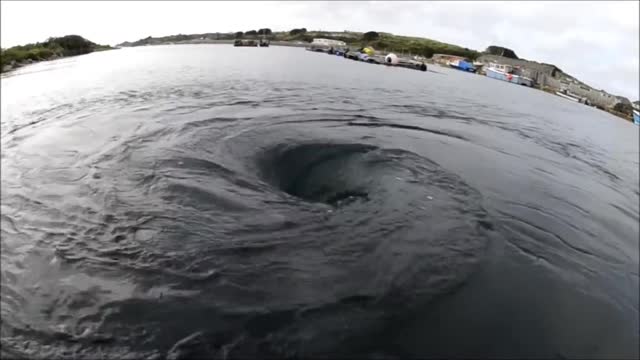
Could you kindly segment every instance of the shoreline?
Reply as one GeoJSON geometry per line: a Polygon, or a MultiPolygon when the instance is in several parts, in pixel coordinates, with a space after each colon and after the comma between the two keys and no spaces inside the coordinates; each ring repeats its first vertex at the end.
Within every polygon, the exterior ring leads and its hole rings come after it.
{"type": "MultiPolygon", "coordinates": [[[[133,46],[125,46],[115,47],[116,49],[121,48],[129,48],[149,46],[168,45],[174,45],[197,44],[228,44],[233,45],[236,40],[226,40],[204,39],[197,39],[193,40],[189,40],[170,42],[161,42],[152,44],[133,46]]],[[[307,47],[310,43],[301,42],[279,41],[270,41],[269,45],[272,46],[302,47],[307,47]]],[[[260,40],[256,38],[257,39],[244,39],[247,40],[260,40]]]]}
{"type": "Polygon", "coordinates": [[[84,54],[65,56],[55,56],[47,59],[37,60],[32,60],[29,62],[24,62],[16,63],[12,65],[7,65],[0,70],[0,74],[6,74],[14,71],[20,68],[45,62],[75,57],[85,55],[87,55],[92,53],[120,49],[116,47],[112,47],[110,48],[101,48],[88,53],[84,54]],[[6,66],[9,66],[9,68],[5,69],[6,66]]]}
{"type": "MultiPolygon", "coordinates": [[[[175,45],[189,45],[212,44],[223,44],[234,45],[235,40],[198,39],[197,39],[193,40],[188,40],[172,42],[162,42],[154,44],[141,45],[137,46],[116,46],[108,48],[102,48],[92,51],[91,53],[117,49],[150,46],[175,45]]],[[[14,65],[9,69],[0,69],[2,74],[6,74],[26,66],[48,61],[59,60],[59,59],[68,58],[81,55],[74,55],[72,56],[57,57],[43,60],[33,61],[26,63],[21,63],[14,65]]],[[[309,43],[285,41],[271,41],[269,46],[297,47],[304,48],[308,47],[309,43]]],[[[610,109],[598,109],[622,119],[633,123],[633,117],[629,118],[626,114],[610,109]]],[[[557,96],[554,92],[547,89],[533,87],[533,89],[545,92],[557,96]]],[[[424,62],[432,65],[436,65],[431,59],[425,59],[424,62]]],[[[437,64],[442,67],[447,68],[449,67],[437,64]]]]}

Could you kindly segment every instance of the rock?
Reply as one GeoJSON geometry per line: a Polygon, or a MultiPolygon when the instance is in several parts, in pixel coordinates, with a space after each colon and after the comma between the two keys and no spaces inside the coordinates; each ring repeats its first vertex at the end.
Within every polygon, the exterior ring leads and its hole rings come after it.
{"type": "Polygon", "coordinates": [[[513,59],[518,59],[518,58],[514,51],[510,49],[498,46],[493,45],[488,47],[487,48],[484,52],[488,54],[501,56],[513,59]]]}
{"type": "Polygon", "coordinates": [[[613,110],[624,114],[631,115],[633,110],[631,103],[628,99],[623,99],[627,101],[621,101],[617,103],[613,106],[613,110]]]}

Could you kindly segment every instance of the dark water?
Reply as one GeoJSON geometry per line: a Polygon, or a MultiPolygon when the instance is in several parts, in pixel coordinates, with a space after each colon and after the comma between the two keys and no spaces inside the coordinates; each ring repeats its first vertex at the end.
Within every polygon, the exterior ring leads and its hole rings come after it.
{"type": "Polygon", "coordinates": [[[639,341],[638,202],[638,127],[609,114],[531,89],[437,67],[426,73],[366,64],[292,48],[234,48],[225,44],[124,49],[34,65],[2,78],[2,312],[1,343],[4,356],[137,358],[338,357],[398,358],[442,356],[592,358],[637,357],[639,341]]]}

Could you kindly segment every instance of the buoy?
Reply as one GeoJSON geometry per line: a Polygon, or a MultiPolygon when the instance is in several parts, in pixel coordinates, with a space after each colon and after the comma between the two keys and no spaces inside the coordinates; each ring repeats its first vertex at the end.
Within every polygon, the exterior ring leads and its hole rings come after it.
{"type": "Polygon", "coordinates": [[[369,56],[373,56],[375,54],[375,50],[371,47],[366,47],[361,51],[363,52],[369,56]]]}
{"type": "Polygon", "coordinates": [[[399,63],[399,59],[398,58],[395,54],[391,53],[385,57],[385,63],[388,64],[392,65],[396,65],[399,63]]]}

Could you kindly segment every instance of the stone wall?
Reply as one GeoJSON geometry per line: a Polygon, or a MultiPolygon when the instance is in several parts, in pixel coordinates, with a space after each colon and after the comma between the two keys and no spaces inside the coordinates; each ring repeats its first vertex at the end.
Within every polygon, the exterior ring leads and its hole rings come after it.
{"type": "Polygon", "coordinates": [[[543,76],[549,76],[553,77],[558,75],[562,71],[553,65],[534,62],[521,59],[513,59],[495,55],[483,54],[476,60],[487,64],[491,62],[510,65],[515,67],[516,66],[521,67],[523,75],[532,79],[538,84],[541,85],[543,80],[543,76]]]}
{"type": "Polygon", "coordinates": [[[523,75],[534,80],[537,87],[544,88],[549,88],[554,91],[559,91],[566,90],[578,97],[588,99],[590,103],[604,109],[623,109],[622,112],[631,112],[632,104],[628,99],[610,94],[604,91],[595,89],[562,72],[559,68],[550,64],[545,64],[519,59],[513,59],[494,55],[484,54],[477,59],[486,65],[490,62],[520,67],[523,75]]]}
{"type": "Polygon", "coordinates": [[[606,109],[612,108],[618,103],[623,101],[618,97],[603,91],[594,89],[581,83],[581,82],[566,78],[565,79],[549,77],[544,77],[544,85],[557,91],[560,91],[565,89],[569,92],[578,96],[579,97],[588,99],[592,104],[606,109]]]}

